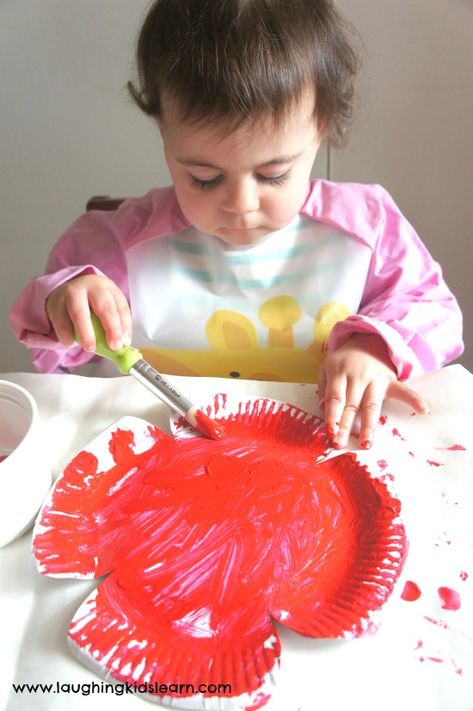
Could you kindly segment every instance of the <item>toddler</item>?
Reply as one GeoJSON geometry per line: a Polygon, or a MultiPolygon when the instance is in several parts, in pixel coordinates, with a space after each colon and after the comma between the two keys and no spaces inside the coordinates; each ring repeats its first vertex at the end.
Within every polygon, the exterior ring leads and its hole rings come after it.
{"type": "Polygon", "coordinates": [[[461,353],[461,311],[441,276],[441,270],[385,190],[378,186],[310,180],[311,168],[323,139],[333,146],[341,142],[352,113],[353,81],[358,62],[349,41],[349,29],[329,0],[155,0],[147,15],[137,45],[138,77],[128,88],[139,107],[158,124],[173,187],[152,190],[143,197],[126,200],[113,212],[92,211],[79,218],[52,249],[45,275],[33,280],[17,299],[10,317],[18,338],[32,350],[37,369],[50,373],[76,367],[92,359],[95,343],[89,312],[94,311],[103,324],[109,346],[116,349],[131,341],[158,370],[170,374],[221,376],[317,383],[328,429],[336,447],[345,447],[357,413],[361,417],[360,446],[370,448],[384,398],[400,399],[420,414],[427,409],[421,397],[403,383],[409,376],[438,368],[461,353]],[[73,343],[73,325],[82,344],[73,343]]]}

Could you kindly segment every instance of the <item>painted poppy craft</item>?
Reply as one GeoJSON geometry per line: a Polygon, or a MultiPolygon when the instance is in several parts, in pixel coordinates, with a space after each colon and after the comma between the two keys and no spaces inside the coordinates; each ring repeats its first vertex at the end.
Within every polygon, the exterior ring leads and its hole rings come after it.
{"type": "Polygon", "coordinates": [[[320,419],[294,406],[263,398],[231,403],[221,394],[205,411],[224,426],[224,438],[216,441],[194,435],[181,422],[172,437],[136,418],[123,418],[77,455],[63,471],[38,517],[32,544],[40,572],[49,576],[87,578],[106,576],[78,609],[69,627],[69,644],[82,661],[105,677],[133,684],[135,691],[162,703],[184,708],[256,709],[265,705],[271,695],[281,647],[273,619],[305,636],[351,639],[375,631],[380,610],[392,592],[406,556],[406,534],[400,518],[400,504],[384,483],[351,453],[333,455],[320,419]]]}

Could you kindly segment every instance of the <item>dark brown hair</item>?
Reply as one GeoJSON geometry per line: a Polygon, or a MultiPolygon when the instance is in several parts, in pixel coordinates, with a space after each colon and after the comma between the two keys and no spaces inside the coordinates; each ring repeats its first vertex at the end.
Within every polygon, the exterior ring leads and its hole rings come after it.
{"type": "Polygon", "coordinates": [[[256,119],[269,113],[278,125],[308,87],[315,89],[314,115],[328,140],[335,145],[340,144],[353,111],[353,81],[358,65],[357,56],[348,39],[352,27],[337,13],[332,0],[156,0],[151,6],[138,37],[137,48],[138,81],[136,86],[130,81],[128,87],[133,99],[145,113],[155,117],[162,117],[162,101],[163,93],[175,100],[183,119],[196,123],[226,119],[232,128],[248,118],[256,119]]]}

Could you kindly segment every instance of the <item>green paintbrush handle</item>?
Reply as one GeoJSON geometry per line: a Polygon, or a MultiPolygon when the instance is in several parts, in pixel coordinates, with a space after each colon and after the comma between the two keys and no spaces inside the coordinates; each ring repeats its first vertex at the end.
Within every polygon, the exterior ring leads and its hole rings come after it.
{"type": "MultiPolygon", "coordinates": [[[[96,339],[96,346],[95,351],[97,354],[110,360],[115,364],[121,373],[128,375],[134,364],[143,357],[139,350],[130,346],[125,346],[117,350],[110,349],[106,342],[105,333],[101,323],[95,314],[91,312],[91,320],[96,339]]],[[[79,342],[78,335],[74,329],[74,339],[79,342]]]]}

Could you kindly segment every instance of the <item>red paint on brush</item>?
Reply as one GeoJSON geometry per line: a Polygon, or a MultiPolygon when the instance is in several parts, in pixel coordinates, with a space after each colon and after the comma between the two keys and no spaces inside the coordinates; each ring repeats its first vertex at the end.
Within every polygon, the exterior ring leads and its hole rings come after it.
{"type": "Polygon", "coordinates": [[[132,433],[117,429],[109,445],[115,465],[100,471],[96,455],[84,450],[68,465],[41,516],[41,532],[34,537],[34,552],[43,572],[60,576],[107,576],[80,607],[69,628],[69,638],[82,657],[87,657],[117,681],[150,684],[171,678],[177,684],[231,684],[231,697],[247,693],[250,707],[267,701],[265,683],[280,658],[280,642],[272,618],[303,635],[334,638],[360,636],[377,629],[372,617],[389,597],[402,568],[407,549],[404,527],[399,521],[400,504],[353,454],[343,454],[325,461],[315,461],[328,450],[321,420],[295,407],[263,399],[245,403],[225,421],[225,438],[216,440],[197,437],[175,440],[157,430],[150,430],[155,442],[145,453],[134,454],[132,433]]]}
{"type": "Polygon", "coordinates": [[[441,607],[444,609],[454,611],[458,610],[461,606],[461,601],[460,594],[456,591],[448,587],[438,587],[438,593],[442,601],[441,607]]]}
{"type": "Polygon", "coordinates": [[[195,411],[196,428],[201,434],[214,440],[220,440],[224,435],[224,430],[221,423],[218,424],[200,410],[195,411]]]}
{"type": "Polygon", "coordinates": [[[408,580],[405,584],[403,590],[401,594],[401,599],[408,601],[414,601],[420,598],[422,593],[420,589],[416,583],[408,580]]]}

